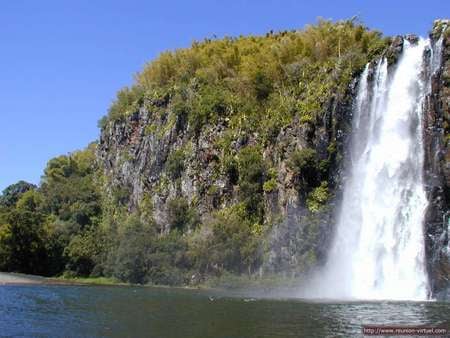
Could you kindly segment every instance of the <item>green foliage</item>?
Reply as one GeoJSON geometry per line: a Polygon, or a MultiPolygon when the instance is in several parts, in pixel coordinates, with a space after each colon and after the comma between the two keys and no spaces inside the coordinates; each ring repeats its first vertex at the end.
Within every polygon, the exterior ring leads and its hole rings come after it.
{"type": "Polygon", "coordinates": [[[168,155],[167,161],[165,167],[169,177],[172,179],[176,179],[182,176],[184,169],[185,154],[182,148],[172,152],[168,155]]]}
{"type": "MultiPolygon", "coordinates": [[[[137,111],[139,106],[143,101],[143,96],[144,92],[142,86],[135,85],[130,88],[126,87],[119,91],[117,95],[117,98],[111,106],[109,110],[109,116],[111,120],[117,120],[121,118],[137,111]]],[[[107,121],[100,121],[100,127],[104,127],[107,121]]]]}
{"type": "Polygon", "coordinates": [[[446,20],[435,20],[433,26],[433,30],[432,28],[431,34],[435,40],[439,39],[442,34],[444,34],[444,38],[446,38],[448,37],[450,33],[450,29],[448,29],[448,21],[446,20]]]}
{"type": "MultiPolygon", "coordinates": [[[[229,103],[227,102],[229,95],[226,91],[226,89],[218,86],[203,86],[195,97],[192,106],[191,112],[189,115],[189,123],[193,131],[198,133],[205,124],[209,123],[213,124],[218,118],[226,116],[228,109],[229,103]]],[[[184,112],[189,109],[184,108],[184,112]]]]}
{"type": "Polygon", "coordinates": [[[178,133],[185,130],[187,126],[188,119],[190,115],[191,111],[191,107],[189,103],[189,99],[188,95],[187,90],[179,90],[173,97],[171,101],[173,114],[176,116],[176,129],[178,133]]]}
{"type": "Polygon", "coordinates": [[[263,186],[266,169],[262,156],[260,148],[253,146],[248,146],[240,150],[238,157],[238,161],[237,159],[239,174],[239,179],[238,183],[240,190],[240,198],[246,208],[248,215],[255,217],[255,219],[259,221],[262,216],[263,210],[263,202],[262,198],[263,194],[263,186]]]}
{"type": "Polygon", "coordinates": [[[145,278],[146,269],[144,260],[145,252],[151,243],[152,232],[142,226],[138,219],[132,218],[134,222],[130,224],[125,228],[125,232],[119,238],[120,243],[117,249],[113,266],[113,276],[122,281],[128,281],[132,283],[143,283],[145,278]]]}
{"type": "Polygon", "coordinates": [[[47,260],[47,255],[45,249],[45,234],[42,226],[44,218],[41,208],[42,197],[35,190],[30,190],[21,196],[17,203],[17,207],[10,210],[7,214],[2,217],[4,223],[0,225],[0,271],[13,271],[34,274],[46,274],[45,264],[47,260]]]}
{"type": "Polygon", "coordinates": [[[310,148],[303,148],[303,149],[294,151],[290,156],[288,163],[288,166],[293,172],[299,180],[301,188],[308,189],[316,185],[318,180],[319,171],[317,155],[315,150],[310,148]]]}
{"type": "Polygon", "coordinates": [[[237,184],[239,179],[239,175],[238,162],[234,156],[230,155],[227,155],[222,161],[222,163],[225,176],[227,177],[229,181],[232,185],[236,185],[237,184]]]}
{"type": "Polygon", "coordinates": [[[41,190],[45,198],[45,205],[48,211],[57,215],[63,220],[76,222],[83,226],[91,223],[91,218],[100,214],[100,207],[99,202],[100,198],[98,188],[94,185],[95,159],[95,144],[91,144],[86,150],[77,152],[67,156],[61,156],[49,161],[45,170],[41,190]]]}
{"type": "Polygon", "coordinates": [[[28,211],[32,213],[36,213],[40,211],[42,207],[43,202],[43,198],[41,194],[34,190],[29,190],[23,194],[17,202],[16,204],[16,208],[17,210],[28,211]]]}
{"type": "Polygon", "coordinates": [[[190,207],[188,201],[184,198],[178,197],[180,198],[175,198],[168,201],[167,206],[168,226],[169,224],[170,229],[183,231],[187,229],[193,229],[197,226],[199,222],[199,218],[197,213],[194,209],[190,207]]]}
{"type": "Polygon", "coordinates": [[[222,273],[226,271],[237,273],[248,272],[250,274],[259,263],[260,237],[253,231],[253,225],[247,218],[245,207],[242,203],[231,208],[225,209],[215,214],[209,222],[198,229],[196,233],[191,238],[191,242],[189,246],[189,256],[191,260],[195,262],[197,269],[201,272],[209,272],[222,273]]]}
{"type": "Polygon", "coordinates": [[[112,195],[114,204],[120,206],[124,206],[128,203],[131,192],[131,191],[130,187],[126,186],[117,186],[112,188],[112,195]]]}
{"type": "Polygon", "coordinates": [[[277,182],[275,178],[271,178],[270,180],[264,182],[263,186],[263,190],[267,193],[273,192],[276,188],[277,186],[277,182]]]}
{"type": "Polygon", "coordinates": [[[20,181],[16,183],[9,186],[5,189],[0,197],[0,206],[9,207],[10,207],[14,206],[23,194],[30,190],[32,190],[36,188],[36,186],[27,182],[23,181],[20,181]]]}
{"type": "Polygon", "coordinates": [[[65,248],[63,253],[67,262],[65,268],[73,273],[77,276],[89,276],[93,269],[96,263],[96,258],[100,255],[102,248],[101,244],[103,237],[102,233],[99,230],[93,229],[78,234],[72,237],[69,243],[65,248]]]}
{"type": "Polygon", "coordinates": [[[278,173],[276,169],[274,168],[270,168],[267,173],[267,179],[269,179],[265,181],[263,186],[263,190],[267,193],[273,192],[277,187],[277,179],[278,173]]]}
{"type": "Polygon", "coordinates": [[[329,196],[329,191],[327,181],[326,183],[325,181],[321,183],[319,187],[315,188],[308,196],[306,203],[309,210],[314,213],[320,211],[325,204],[328,200],[329,196]]]}
{"type": "Polygon", "coordinates": [[[87,149],[65,156],[60,156],[49,161],[44,172],[42,185],[38,188],[22,182],[7,188],[1,198],[5,203],[0,212],[0,270],[15,271],[48,275],[60,274],[66,267],[73,268],[81,274],[88,275],[93,266],[92,262],[93,257],[86,258],[84,262],[78,258],[78,263],[74,263],[76,254],[84,250],[82,246],[98,244],[99,237],[88,236],[89,232],[96,228],[101,216],[100,195],[94,182],[96,173],[95,144],[91,144],[87,149]],[[86,261],[91,262],[83,266],[86,261]]]}
{"type": "Polygon", "coordinates": [[[112,271],[112,275],[121,281],[143,284],[148,284],[179,285],[185,282],[185,269],[189,267],[185,254],[187,249],[186,244],[182,237],[176,232],[159,237],[155,233],[155,227],[151,224],[143,224],[139,219],[138,215],[130,215],[126,221],[125,227],[123,232],[115,235],[118,245],[109,254],[109,265],[105,269],[112,271]]]}
{"type": "Polygon", "coordinates": [[[336,22],[323,20],[302,30],[274,33],[263,36],[244,36],[214,40],[207,39],[202,42],[194,42],[191,47],[162,53],[158,58],[148,64],[137,76],[135,85],[120,91],[109,112],[108,120],[117,120],[137,110],[140,102],[154,110],[170,104],[178,119],[178,130],[184,130],[186,120],[196,134],[207,124],[215,124],[218,120],[228,118],[235,127],[257,131],[268,140],[273,140],[280,127],[299,114],[301,122],[312,122],[322,113],[327,102],[333,93],[345,91],[353,75],[359,71],[366,62],[382,52],[389,41],[383,38],[379,32],[369,30],[354,19],[336,22]]]}
{"type": "Polygon", "coordinates": [[[158,130],[158,126],[155,124],[150,124],[146,126],[145,130],[145,134],[148,135],[156,134],[157,130],[158,130]]]}
{"type": "Polygon", "coordinates": [[[261,70],[256,72],[253,76],[252,82],[255,93],[256,99],[259,101],[267,99],[273,90],[273,86],[272,79],[262,71],[261,70]]]}

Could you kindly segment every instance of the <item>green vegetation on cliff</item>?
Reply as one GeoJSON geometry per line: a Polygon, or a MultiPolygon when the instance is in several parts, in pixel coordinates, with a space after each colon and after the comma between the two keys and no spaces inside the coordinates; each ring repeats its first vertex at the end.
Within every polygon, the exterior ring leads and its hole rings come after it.
{"type": "MultiPolygon", "coordinates": [[[[331,126],[323,127],[326,114],[349,95],[350,83],[366,63],[382,53],[389,40],[353,20],[334,23],[323,20],[300,31],[271,32],[264,36],[251,36],[196,42],[189,48],[163,53],[140,72],[131,88],[123,88],[99,125],[105,135],[114,125],[132,125],[131,132],[122,138],[118,150],[106,162],[94,143],[82,151],[50,160],[38,188],[22,181],[6,189],[0,199],[0,270],[51,275],[110,277],[124,282],[174,285],[196,283],[209,276],[219,276],[225,273],[253,275],[261,268],[267,255],[267,240],[274,224],[282,222],[282,212],[269,211],[279,191],[287,186],[299,196],[297,204],[306,211],[299,217],[308,224],[290,241],[305,243],[293,261],[303,271],[317,261],[318,220],[332,194],[331,165],[337,161],[336,136],[330,136],[324,141],[314,139],[317,130],[326,128],[321,135],[332,134],[331,126]],[[140,176],[130,168],[138,161],[135,148],[145,139],[152,147],[162,147],[150,169],[140,176]],[[287,127],[299,127],[306,136],[296,144],[278,142],[287,127]],[[121,172],[131,172],[143,188],[139,189],[112,174],[118,166],[121,172]],[[141,134],[136,118],[142,110],[150,115],[141,134]],[[199,149],[200,140],[207,143],[205,153],[192,154],[193,149],[199,149]],[[218,126],[222,130],[209,140],[203,136],[218,126]],[[198,178],[194,184],[186,179],[187,171],[198,178]],[[155,210],[155,200],[163,207],[155,210]],[[195,172],[201,166],[206,173],[195,172]]],[[[280,194],[287,201],[293,196],[280,194]]]]}
{"type": "Polygon", "coordinates": [[[135,112],[142,106],[163,111],[169,103],[177,116],[180,129],[189,126],[191,132],[199,132],[205,124],[213,125],[221,118],[227,118],[231,134],[241,130],[260,133],[263,142],[273,141],[280,129],[290,123],[296,115],[303,122],[313,122],[318,118],[329,98],[335,95],[342,95],[347,89],[352,78],[365,64],[383,51],[388,40],[382,38],[380,33],[368,30],[362,25],[352,20],[335,23],[323,20],[317,24],[300,31],[271,32],[263,36],[245,36],[195,42],[191,48],[162,53],[158,58],[150,63],[137,75],[135,85],[120,91],[107,116],[100,122],[103,127],[109,122],[119,120],[135,112]]]}

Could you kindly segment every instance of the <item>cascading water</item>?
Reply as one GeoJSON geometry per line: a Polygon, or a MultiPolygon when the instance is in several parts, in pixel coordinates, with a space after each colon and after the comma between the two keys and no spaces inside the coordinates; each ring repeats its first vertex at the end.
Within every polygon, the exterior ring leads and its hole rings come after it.
{"type": "MultiPolygon", "coordinates": [[[[382,58],[372,69],[368,64],[360,78],[353,114],[353,132],[350,153],[349,176],[345,184],[343,199],[334,242],[320,284],[325,285],[318,293],[320,297],[340,298],[424,300],[429,296],[428,278],[426,274],[423,222],[427,201],[423,183],[423,154],[421,117],[423,101],[429,89],[429,81],[423,79],[424,53],[430,42],[421,38],[415,45],[405,40],[402,54],[394,70],[388,69],[387,60],[382,58]]],[[[434,71],[436,61],[433,55],[430,69],[434,71]]]]}

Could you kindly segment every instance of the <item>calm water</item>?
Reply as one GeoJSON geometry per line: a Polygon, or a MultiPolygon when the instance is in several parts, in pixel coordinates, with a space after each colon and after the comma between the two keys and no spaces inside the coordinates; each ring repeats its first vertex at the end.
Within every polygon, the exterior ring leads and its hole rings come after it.
{"type": "Polygon", "coordinates": [[[225,337],[335,337],[361,336],[362,324],[450,325],[450,303],[426,302],[336,302],[324,303],[285,299],[281,300],[259,299],[226,296],[220,292],[173,289],[134,287],[67,286],[0,286],[0,337],[177,337],[190,338],[225,337]]]}

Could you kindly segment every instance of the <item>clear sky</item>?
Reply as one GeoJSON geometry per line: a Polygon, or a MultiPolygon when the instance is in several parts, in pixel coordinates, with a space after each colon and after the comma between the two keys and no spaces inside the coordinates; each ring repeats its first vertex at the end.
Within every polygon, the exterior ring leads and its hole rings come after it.
{"type": "Polygon", "coordinates": [[[401,0],[307,0],[201,0],[196,1],[178,0],[153,1],[135,0],[15,0],[1,1],[0,8],[0,190],[21,179],[38,184],[47,159],[82,148],[98,137],[97,121],[105,114],[118,89],[132,82],[133,76],[144,64],[165,50],[189,46],[192,41],[215,36],[250,34],[262,34],[268,31],[300,28],[320,17],[337,20],[358,15],[368,27],[379,29],[387,35],[410,33],[426,35],[435,17],[450,17],[450,0],[401,0]]]}

